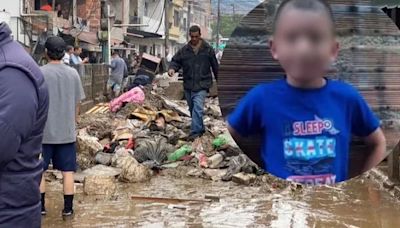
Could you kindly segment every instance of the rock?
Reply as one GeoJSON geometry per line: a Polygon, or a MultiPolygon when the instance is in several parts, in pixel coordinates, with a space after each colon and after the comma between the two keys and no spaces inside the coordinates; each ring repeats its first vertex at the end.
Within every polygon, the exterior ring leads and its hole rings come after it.
{"type": "Polygon", "coordinates": [[[115,179],[113,176],[86,176],[84,180],[84,184],[83,189],[84,187],[84,193],[87,195],[109,195],[114,194],[116,190],[116,186],[115,179]]]}
{"type": "Polygon", "coordinates": [[[118,168],[122,168],[125,160],[124,158],[131,155],[129,153],[125,148],[121,148],[117,150],[116,151],[112,158],[111,162],[111,166],[114,167],[118,168]]]}
{"type": "Polygon", "coordinates": [[[104,148],[103,147],[99,142],[99,139],[95,137],[89,136],[85,129],[82,130],[80,130],[77,137],[77,145],[78,153],[92,156],[93,157],[100,151],[104,148]]]}
{"type": "Polygon", "coordinates": [[[76,173],[74,176],[75,181],[78,182],[83,182],[86,176],[106,176],[115,177],[119,176],[122,170],[118,168],[109,167],[104,165],[97,165],[89,169],[87,169],[82,172],[76,173]]]}
{"type": "Polygon", "coordinates": [[[232,176],[232,181],[239,184],[245,185],[249,185],[255,181],[256,180],[256,176],[257,175],[253,174],[238,173],[232,176]]]}
{"type": "Polygon", "coordinates": [[[95,157],[95,161],[99,164],[105,165],[107,166],[111,164],[111,159],[112,161],[113,154],[101,152],[97,153],[95,157]]]}
{"type": "Polygon", "coordinates": [[[212,169],[218,168],[221,163],[224,159],[223,155],[219,153],[217,154],[216,154],[208,158],[207,161],[208,167],[212,169]]]}
{"type": "Polygon", "coordinates": [[[184,97],[184,93],[183,82],[181,81],[172,81],[174,82],[170,82],[168,87],[164,90],[164,94],[168,99],[175,100],[182,100],[184,97]]]}
{"type": "Polygon", "coordinates": [[[93,167],[82,172],[84,174],[88,176],[94,175],[99,176],[110,176],[114,177],[119,176],[122,170],[118,168],[115,168],[102,165],[97,165],[93,167]]]}
{"type": "Polygon", "coordinates": [[[204,174],[203,170],[195,168],[193,169],[192,170],[188,171],[186,175],[188,176],[195,177],[200,177],[204,174]]]}
{"type": "Polygon", "coordinates": [[[95,159],[95,155],[104,148],[103,147],[99,142],[99,139],[95,137],[88,135],[86,129],[83,129],[79,131],[77,138],[77,161],[79,168],[84,170],[85,169],[89,168],[96,164],[95,159]]]}
{"type": "Polygon", "coordinates": [[[225,176],[227,172],[227,170],[225,169],[207,169],[203,170],[203,171],[207,177],[208,176],[211,180],[216,181],[221,180],[223,176],[225,176]]]}
{"type": "Polygon", "coordinates": [[[125,156],[121,162],[122,164],[122,172],[119,179],[124,182],[134,183],[139,182],[149,181],[152,175],[152,171],[148,168],[142,165],[136,160],[133,157],[129,156],[125,156]]]}
{"type": "Polygon", "coordinates": [[[92,167],[96,164],[95,160],[93,156],[85,155],[87,154],[82,154],[78,153],[77,156],[77,163],[80,170],[84,170],[92,167]]]}

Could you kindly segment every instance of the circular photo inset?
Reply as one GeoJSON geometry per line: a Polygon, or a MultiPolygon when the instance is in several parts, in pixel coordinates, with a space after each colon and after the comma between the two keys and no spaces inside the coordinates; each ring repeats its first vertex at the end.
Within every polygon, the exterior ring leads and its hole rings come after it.
{"type": "Polygon", "coordinates": [[[342,1],[294,0],[288,1],[270,0],[260,4],[244,18],[234,32],[224,52],[220,67],[218,88],[221,108],[229,126],[231,133],[240,147],[251,159],[273,175],[288,180],[311,185],[332,184],[344,181],[361,174],[379,164],[398,143],[400,126],[396,119],[399,115],[400,99],[400,31],[392,19],[390,9],[375,6],[372,1],[342,1]]]}

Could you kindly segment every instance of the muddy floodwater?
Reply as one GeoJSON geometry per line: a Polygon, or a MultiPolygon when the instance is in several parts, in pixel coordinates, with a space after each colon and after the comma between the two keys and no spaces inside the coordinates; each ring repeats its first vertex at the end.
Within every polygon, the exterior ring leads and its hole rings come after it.
{"type": "Polygon", "coordinates": [[[82,192],[82,186],[78,184],[75,205],[75,218],[64,222],[61,217],[62,203],[61,185],[58,181],[49,183],[47,194],[47,216],[43,217],[43,227],[179,227],[305,227],[344,227],[391,228],[400,227],[400,202],[395,199],[384,190],[375,182],[364,176],[350,181],[335,187],[320,187],[313,189],[294,190],[289,188],[282,190],[271,190],[266,187],[254,187],[240,186],[231,182],[216,182],[194,178],[176,178],[165,176],[159,176],[153,178],[150,182],[138,184],[119,184],[117,194],[110,196],[85,196],[82,192]],[[179,203],[160,201],[133,200],[131,196],[139,196],[196,199],[204,199],[206,195],[220,196],[220,202],[197,202],[179,203]]]}

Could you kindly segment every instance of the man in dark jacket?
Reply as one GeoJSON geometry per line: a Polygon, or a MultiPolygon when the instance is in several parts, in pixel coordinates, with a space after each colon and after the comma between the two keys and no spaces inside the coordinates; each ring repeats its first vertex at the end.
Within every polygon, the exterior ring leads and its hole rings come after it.
{"type": "Polygon", "coordinates": [[[177,54],[172,59],[169,69],[169,75],[173,76],[179,69],[183,68],[183,81],[185,92],[185,97],[187,101],[192,118],[191,133],[188,139],[194,139],[202,135],[205,131],[203,120],[204,110],[204,102],[209,90],[213,85],[212,71],[216,80],[217,80],[218,72],[218,62],[214,50],[206,41],[201,38],[201,32],[199,26],[192,26],[189,31],[191,39],[189,43],[179,50],[177,54]]]}
{"type": "Polygon", "coordinates": [[[35,62],[21,46],[11,38],[11,31],[6,23],[0,23],[0,130],[0,227],[41,227],[41,210],[39,184],[40,183],[43,166],[39,158],[41,152],[42,136],[47,117],[48,105],[48,91],[42,74],[39,68],[35,62]]]}

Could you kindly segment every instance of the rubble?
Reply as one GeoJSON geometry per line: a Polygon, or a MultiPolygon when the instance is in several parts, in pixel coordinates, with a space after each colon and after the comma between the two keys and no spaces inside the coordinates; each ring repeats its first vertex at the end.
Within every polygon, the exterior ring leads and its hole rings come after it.
{"type": "Polygon", "coordinates": [[[232,176],[232,181],[239,184],[245,185],[249,185],[255,181],[256,179],[256,175],[254,174],[238,173],[232,176]]]}
{"type": "Polygon", "coordinates": [[[79,168],[84,169],[85,169],[89,168],[95,164],[95,155],[100,151],[104,148],[103,147],[99,142],[98,138],[88,135],[86,129],[83,129],[79,131],[77,138],[77,151],[78,149],[77,158],[77,162],[79,166],[79,168]]]}
{"type": "Polygon", "coordinates": [[[204,171],[205,175],[211,179],[211,180],[216,181],[222,180],[222,176],[223,177],[227,174],[227,170],[225,169],[204,169],[204,171]]]}
{"type": "Polygon", "coordinates": [[[118,168],[115,168],[103,165],[97,165],[93,167],[85,170],[82,172],[76,173],[74,176],[76,182],[83,183],[85,178],[88,176],[100,176],[113,177],[114,179],[119,176],[122,170],[118,168]]]}
{"type": "MultiPolygon", "coordinates": [[[[117,113],[105,112],[105,104],[100,104],[88,113],[83,115],[78,127],[78,162],[83,172],[77,174],[78,181],[82,181],[89,176],[97,176],[93,180],[88,178],[88,183],[94,183],[104,177],[104,181],[111,185],[110,179],[115,178],[122,182],[142,182],[150,180],[153,174],[166,175],[176,178],[199,178],[210,179],[214,181],[234,181],[245,185],[263,184],[273,182],[273,178],[266,178],[261,169],[248,158],[238,147],[228,132],[218,104],[218,98],[206,98],[205,111],[205,122],[206,130],[205,134],[191,142],[186,138],[190,132],[191,120],[188,108],[185,100],[173,100],[168,94],[168,89],[164,89],[165,85],[157,88],[157,93],[149,85],[142,88],[145,98],[143,104],[135,103],[122,104],[117,113]]],[[[89,188],[89,194],[109,193],[100,188],[98,192],[89,188]]],[[[169,87],[180,86],[180,82],[168,81],[169,87]]]]}
{"type": "Polygon", "coordinates": [[[121,159],[125,159],[121,162],[123,163],[122,167],[122,171],[120,176],[119,179],[123,182],[135,183],[138,182],[144,182],[150,180],[150,179],[152,175],[152,171],[148,168],[137,161],[133,157],[129,156],[126,156],[121,159]]]}
{"type": "Polygon", "coordinates": [[[169,86],[164,90],[164,96],[172,100],[180,100],[184,99],[184,95],[183,82],[181,81],[171,81],[173,82],[169,82],[169,86]]]}

